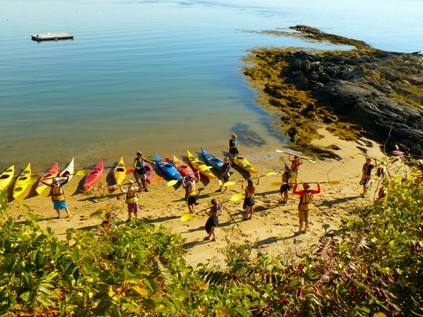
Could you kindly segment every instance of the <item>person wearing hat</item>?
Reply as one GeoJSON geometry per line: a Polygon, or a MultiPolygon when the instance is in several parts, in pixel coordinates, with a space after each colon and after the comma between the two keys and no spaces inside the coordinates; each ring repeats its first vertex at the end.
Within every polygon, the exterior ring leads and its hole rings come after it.
{"type": "Polygon", "coordinates": [[[235,134],[234,133],[229,141],[229,147],[228,145],[229,151],[229,161],[232,166],[233,166],[234,162],[234,157],[236,157],[239,153],[238,149],[239,145],[237,139],[237,135],[235,134]]]}
{"type": "Polygon", "coordinates": [[[300,201],[298,206],[299,226],[299,231],[295,234],[305,233],[307,232],[309,220],[309,216],[311,208],[311,202],[314,194],[319,194],[321,190],[320,184],[317,182],[317,190],[310,190],[310,185],[307,183],[303,183],[303,191],[297,191],[297,185],[294,186],[293,193],[294,194],[300,195],[300,201]],[[302,229],[304,224],[304,230],[302,229]]]}
{"type": "Polygon", "coordinates": [[[129,183],[130,183],[130,187],[126,188],[127,189],[122,188],[122,185],[118,185],[122,193],[126,194],[126,202],[128,207],[127,212],[128,210],[128,217],[127,222],[131,221],[132,217],[132,213],[134,213],[135,218],[138,218],[138,213],[139,209],[137,193],[141,191],[140,187],[134,186],[134,181],[130,180],[129,183]]]}
{"type": "Polygon", "coordinates": [[[56,177],[53,178],[53,182],[51,184],[46,182],[42,181],[43,184],[52,188],[51,193],[52,200],[54,205],[54,209],[56,210],[58,218],[61,218],[61,209],[65,209],[68,218],[71,216],[69,210],[69,209],[66,203],[64,193],[63,186],[67,184],[69,180],[70,175],[68,175],[65,181],[61,183],[60,178],[56,177]]]}
{"type": "Polygon", "coordinates": [[[195,205],[198,192],[196,190],[195,184],[199,182],[200,176],[199,171],[198,171],[194,174],[198,174],[196,178],[194,178],[194,175],[190,174],[183,178],[182,184],[186,191],[185,196],[187,203],[189,211],[189,212],[194,213],[195,205]]]}
{"type": "Polygon", "coordinates": [[[146,179],[146,169],[145,162],[147,162],[151,164],[158,164],[154,161],[149,160],[145,158],[144,158],[143,154],[141,151],[137,151],[137,156],[134,160],[133,166],[134,168],[134,176],[139,188],[143,188],[147,193],[148,191],[146,179]]]}
{"type": "Polygon", "coordinates": [[[230,171],[231,166],[227,157],[224,158],[224,163],[221,168],[221,179],[222,185],[220,186],[220,190],[221,192],[225,192],[227,188],[227,187],[223,185],[227,182],[228,182],[231,172],[230,171]],[[222,191],[223,187],[225,189],[222,191]]]}

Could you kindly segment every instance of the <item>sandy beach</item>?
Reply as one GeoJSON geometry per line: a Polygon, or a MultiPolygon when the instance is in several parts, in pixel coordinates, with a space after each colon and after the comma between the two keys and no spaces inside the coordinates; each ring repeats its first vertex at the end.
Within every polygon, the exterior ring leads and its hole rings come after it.
{"type": "MultiPolygon", "coordinates": [[[[338,180],[342,181],[339,185],[322,184],[322,193],[314,197],[309,229],[306,234],[295,236],[293,232],[298,230],[297,208],[299,197],[290,193],[288,205],[284,206],[280,204],[281,198],[278,187],[270,184],[281,180],[281,174],[261,178],[255,197],[256,201],[255,212],[252,220],[243,221],[244,212],[242,208],[243,200],[225,203],[226,209],[219,217],[220,224],[217,230],[217,242],[203,241],[206,234],[204,228],[211,199],[215,198],[220,202],[228,200],[234,195],[241,192],[241,181],[227,189],[226,193],[220,193],[218,180],[210,181],[202,177],[201,181],[197,186],[201,191],[195,211],[203,211],[187,222],[180,221],[180,217],[188,211],[184,198],[184,189],[177,185],[170,187],[166,186],[167,178],[151,184],[148,192],[139,193],[140,216],[146,222],[165,226],[173,232],[181,234],[186,241],[188,263],[194,266],[211,258],[222,259],[219,249],[226,245],[223,229],[237,224],[250,242],[256,240],[270,252],[280,253],[287,248],[301,248],[314,243],[325,231],[323,225],[329,225],[328,230],[336,230],[351,208],[373,203],[377,182],[373,182],[366,199],[358,196],[362,189],[359,183],[364,157],[356,153],[362,144],[341,140],[328,133],[323,127],[318,130],[324,138],[314,141],[315,145],[326,146],[335,144],[341,149],[336,152],[343,160],[317,160],[314,164],[307,161],[300,167],[299,182],[338,180]]],[[[127,218],[126,206],[124,196],[118,189],[109,195],[103,195],[94,189],[92,195],[81,193],[83,176],[75,176],[65,187],[66,200],[71,212],[72,217],[58,219],[47,189],[40,195],[33,195],[34,185],[24,201],[11,201],[10,215],[16,218],[29,212],[42,216],[45,220],[39,221],[40,226],[52,228],[60,239],[65,239],[67,229],[72,227],[79,230],[96,230],[103,219],[89,216],[95,212],[116,206],[121,221],[119,226],[124,226],[127,218]],[[21,205],[26,204],[29,209],[21,205]]],[[[284,165],[281,156],[288,160],[288,156],[277,152],[272,148],[245,148],[240,143],[240,153],[247,157],[261,175],[270,172],[280,172],[284,165]]],[[[236,181],[248,178],[249,174],[236,167],[230,181],[236,181]]],[[[378,158],[383,156],[377,144],[372,147],[367,147],[369,155],[378,158]]],[[[101,184],[114,183],[109,169],[102,175],[101,184]]],[[[163,176],[156,166],[156,176],[163,176]]],[[[226,146],[227,140],[222,140],[222,149],[226,146]]],[[[134,178],[130,173],[126,181],[134,178]]],[[[132,162],[125,162],[129,169],[132,162]]]]}

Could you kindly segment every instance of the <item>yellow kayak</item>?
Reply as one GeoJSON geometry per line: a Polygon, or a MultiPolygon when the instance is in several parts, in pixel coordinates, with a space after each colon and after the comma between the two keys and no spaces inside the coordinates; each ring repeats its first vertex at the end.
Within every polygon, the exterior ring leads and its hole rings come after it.
{"type": "Polygon", "coordinates": [[[13,198],[16,199],[22,195],[29,186],[33,183],[31,180],[31,167],[29,162],[27,166],[19,175],[15,183],[13,191],[13,198]]]}
{"type": "Polygon", "coordinates": [[[120,160],[114,169],[113,175],[115,182],[117,185],[121,185],[123,182],[126,176],[126,168],[124,162],[123,157],[121,157],[120,160]]]}
{"type": "Polygon", "coordinates": [[[187,155],[190,162],[192,166],[202,174],[210,179],[216,179],[216,176],[212,173],[207,165],[201,161],[196,157],[188,150],[187,151],[187,155]]]}
{"type": "Polygon", "coordinates": [[[8,168],[4,171],[4,172],[0,174],[0,191],[3,190],[5,190],[12,180],[14,175],[14,166],[13,164],[8,168]]]}
{"type": "Polygon", "coordinates": [[[240,155],[237,155],[234,159],[235,164],[236,164],[243,169],[247,171],[251,174],[253,174],[257,173],[257,171],[246,158],[240,155]]]}

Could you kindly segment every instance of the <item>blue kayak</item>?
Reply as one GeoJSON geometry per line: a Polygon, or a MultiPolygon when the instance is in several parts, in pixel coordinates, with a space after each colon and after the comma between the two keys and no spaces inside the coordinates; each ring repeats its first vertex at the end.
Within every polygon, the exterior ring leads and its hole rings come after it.
{"type": "Polygon", "coordinates": [[[182,180],[183,177],[182,176],[177,170],[174,165],[170,164],[170,160],[167,158],[162,159],[161,157],[156,154],[158,153],[154,153],[157,163],[160,169],[168,176],[173,179],[180,180],[182,180]]]}
{"type": "Polygon", "coordinates": [[[221,167],[223,166],[224,162],[219,159],[215,157],[205,150],[206,149],[201,148],[203,155],[208,164],[209,164],[214,167],[220,171],[221,171],[221,167]]]}

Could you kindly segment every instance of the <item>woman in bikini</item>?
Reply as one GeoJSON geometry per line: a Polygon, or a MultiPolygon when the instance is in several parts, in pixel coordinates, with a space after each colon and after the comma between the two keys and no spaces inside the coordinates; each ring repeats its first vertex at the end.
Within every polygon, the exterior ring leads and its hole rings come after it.
{"type": "Polygon", "coordinates": [[[254,182],[250,179],[249,178],[247,187],[244,187],[244,184],[245,180],[242,181],[242,189],[245,190],[245,195],[244,204],[246,211],[246,215],[244,219],[245,220],[251,220],[253,214],[255,202],[253,195],[254,196],[256,188],[254,187],[258,185],[259,185],[260,176],[257,179],[257,183],[258,184],[254,185],[254,182]]]}

